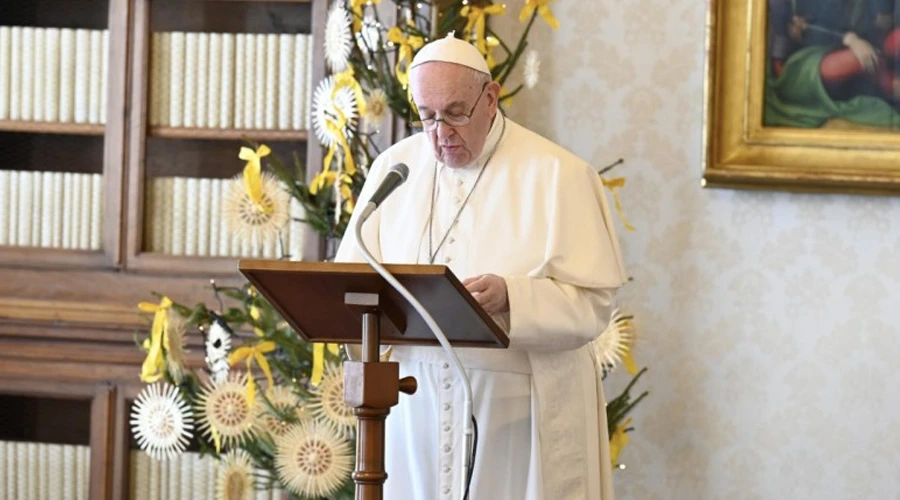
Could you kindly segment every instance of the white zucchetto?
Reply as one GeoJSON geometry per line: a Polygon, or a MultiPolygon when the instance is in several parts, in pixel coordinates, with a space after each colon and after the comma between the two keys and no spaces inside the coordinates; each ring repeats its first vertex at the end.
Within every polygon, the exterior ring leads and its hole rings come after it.
{"type": "Polygon", "coordinates": [[[484,58],[475,46],[455,37],[452,32],[444,38],[433,41],[425,45],[418,51],[409,67],[410,71],[414,67],[430,62],[448,62],[468,67],[485,74],[490,75],[490,71],[484,58]]]}

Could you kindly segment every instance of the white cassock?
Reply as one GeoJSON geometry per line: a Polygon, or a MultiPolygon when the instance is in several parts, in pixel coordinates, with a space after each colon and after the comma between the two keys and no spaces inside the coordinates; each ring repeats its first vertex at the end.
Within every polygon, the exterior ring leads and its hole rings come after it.
{"type": "MultiPolygon", "coordinates": [[[[437,164],[427,135],[418,133],[389,148],[374,161],[357,206],[364,206],[391,166],[402,161],[410,167],[409,180],[386,200],[365,225],[362,236],[375,258],[385,263],[429,263],[431,253],[436,264],[446,264],[460,280],[482,274],[498,274],[507,282],[510,312],[494,318],[510,334],[509,350],[464,348],[457,351],[472,382],[478,431],[477,454],[470,496],[471,500],[612,500],[613,494],[603,394],[588,343],[603,331],[610,317],[612,292],[627,280],[604,191],[599,175],[579,158],[497,113],[481,157],[468,167],[452,169],[437,164]]],[[[400,362],[401,376],[414,375],[420,387],[413,396],[402,396],[387,418],[385,499],[439,500],[460,498],[463,390],[440,347],[395,347],[391,358],[400,362]]],[[[337,261],[363,261],[350,229],[337,254],[337,261]]]]}

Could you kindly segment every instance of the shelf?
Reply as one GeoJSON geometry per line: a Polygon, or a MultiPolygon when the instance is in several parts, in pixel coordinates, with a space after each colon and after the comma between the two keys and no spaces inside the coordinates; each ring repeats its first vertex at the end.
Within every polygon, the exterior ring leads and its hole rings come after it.
{"type": "Polygon", "coordinates": [[[157,252],[143,252],[129,259],[128,268],[136,272],[151,273],[156,276],[177,275],[181,277],[197,276],[199,283],[208,284],[210,278],[214,278],[218,281],[222,279],[232,279],[239,278],[238,262],[242,257],[211,257],[171,255],[157,252]]]}
{"type": "Polygon", "coordinates": [[[104,124],[87,124],[48,122],[21,121],[11,120],[0,120],[0,131],[31,133],[61,134],[74,135],[103,135],[105,130],[104,124]]]}
{"type": "MultiPolygon", "coordinates": [[[[264,140],[275,141],[306,141],[308,137],[308,130],[269,130],[247,129],[214,129],[192,128],[183,128],[160,126],[153,126],[148,129],[151,137],[182,139],[211,139],[234,140],[250,139],[260,141],[264,140]]],[[[235,0],[214,0],[218,1],[237,1],[235,0]]]]}
{"type": "Polygon", "coordinates": [[[219,2],[233,2],[256,3],[312,3],[313,0],[194,0],[197,1],[203,1],[212,3],[219,2]]]}
{"type": "Polygon", "coordinates": [[[12,267],[52,269],[110,269],[115,268],[108,256],[104,254],[102,250],[91,250],[52,248],[24,246],[0,246],[0,265],[12,267]]]}

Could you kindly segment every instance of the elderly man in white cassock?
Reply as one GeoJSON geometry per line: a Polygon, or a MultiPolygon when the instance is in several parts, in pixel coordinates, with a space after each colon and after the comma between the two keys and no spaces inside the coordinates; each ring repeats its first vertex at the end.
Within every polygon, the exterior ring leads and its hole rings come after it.
{"type": "MultiPolygon", "coordinates": [[[[472,384],[479,439],[469,497],[474,500],[611,500],[613,496],[604,399],[589,344],[608,325],[613,292],[627,280],[600,176],[590,166],[567,151],[505,117],[498,109],[499,84],[493,81],[485,61],[475,47],[451,36],[425,45],[410,64],[410,87],[424,130],[389,148],[374,161],[357,206],[364,207],[392,165],[403,162],[410,167],[408,182],[387,199],[363,227],[363,239],[375,258],[384,263],[431,263],[447,265],[479,303],[510,336],[508,350],[466,348],[456,349],[472,384]]],[[[460,461],[464,392],[443,351],[438,347],[396,346],[391,357],[400,364],[401,376],[413,375],[420,385],[417,394],[402,398],[386,420],[386,499],[444,500],[462,498],[460,461]]],[[[363,261],[350,230],[337,252],[337,261],[363,261]]]]}

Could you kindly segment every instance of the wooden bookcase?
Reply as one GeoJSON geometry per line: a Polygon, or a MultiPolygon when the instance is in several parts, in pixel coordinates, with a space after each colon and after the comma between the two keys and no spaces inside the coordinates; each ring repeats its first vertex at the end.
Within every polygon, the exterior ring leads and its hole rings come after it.
{"type": "MultiPolygon", "coordinates": [[[[226,283],[243,281],[236,271],[237,257],[184,256],[153,251],[147,243],[148,187],[156,176],[178,175],[224,180],[240,172],[244,164],[236,155],[245,138],[264,142],[286,159],[297,150],[314,172],[321,163],[321,149],[308,131],[237,127],[214,128],[178,127],[151,122],[152,38],[155,32],[311,34],[310,82],[314,85],[325,75],[321,49],[328,0],[0,0],[0,26],[70,29],[107,30],[108,49],[103,55],[107,68],[102,123],[80,123],[14,118],[0,114],[0,171],[96,174],[100,186],[99,243],[91,249],[57,248],[30,244],[0,245],[0,406],[0,439],[48,441],[90,445],[90,499],[128,498],[130,432],[128,422],[131,402],[142,386],[137,377],[143,357],[134,340],[147,334],[148,320],[137,313],[137,302],[154,299],[152,292],[162,292],[185,304],[214,300],[208,288],[209,278],[226,283]]],[[[306,259],[318,259],[321,242],[307,229],[304,251],[306,259]]],[[[198,366],[204,357],[199,337],[189,341],[190,361],[198,366]]],[[[16,220],[17,224],[32,224],[33,213],[16,220]]],[[[0,231],[9,229],[7,220],[0,220],[0,231]]]]}

